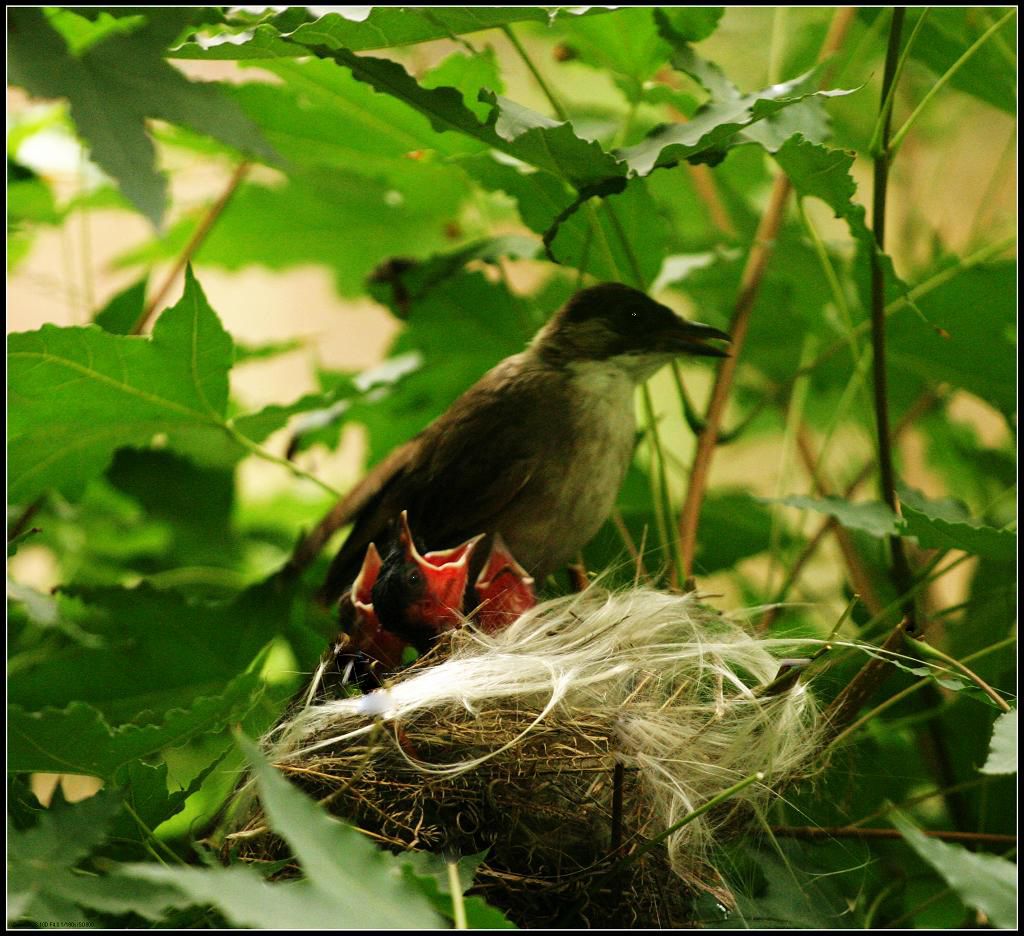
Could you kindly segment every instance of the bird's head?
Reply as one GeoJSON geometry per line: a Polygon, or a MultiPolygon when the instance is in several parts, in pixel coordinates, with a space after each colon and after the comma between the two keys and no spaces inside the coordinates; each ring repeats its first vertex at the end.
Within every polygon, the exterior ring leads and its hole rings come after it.
{"type": "Polygon", "coordinates": [[[377,615],[384,628],[406,640],[423,653],[441,632],[456,628],[462,622],[462,609],[469,578],[470,562],[474,549],[485,534],[480,534],[453,548],[421,553],[414,541],[405,511],[402,511],[398,539],[392,551],[386,556],[372,589],[372,601],[377,615]]]}
{"type": "Polygon", "coordinates": [[[717,328],[683,319],[669,308],[655,301],[639,290],[617,283],[607,283],[581,290],[572,296],[535,338],[532,346],[537,354],[549,361],[565,366],[598,362],[614,365],[639,381],[647,378],[663,365],[680,355],[727,356],[725,351],[707,342],[713,340],[729,342],[730,336],[717,328]]]}

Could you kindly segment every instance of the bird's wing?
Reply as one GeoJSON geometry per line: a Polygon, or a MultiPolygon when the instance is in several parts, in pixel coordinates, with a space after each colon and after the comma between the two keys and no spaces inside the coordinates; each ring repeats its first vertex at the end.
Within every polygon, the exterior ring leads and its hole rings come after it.
{"type": "Polygon", "coordinates": [[[452,546],[477,533],[492,532],[504,509],[523,491],[537,471],[544,450],[540,442],[552,429],[540,424],[541,410],[528,395],[546,390],[536,380],[523,381],[516,364],[508,359],[451,405],[442,416],[373,469],[364,481],[334,509],[346,518],[332,528],[354,519],[354,528],[331,565],[322,595],[332,602],[351,581],[371,540],[383,548],[389,529],[402,510],[408,510],[413,533],[431,549],[452,546]]]}
{"type": "Polygon", "coordinates": [[[390,503],[389,493],[399,486],[416,453],[415,439],[396,449],[374,467],[320,522],[317,527],[303,543],[299,550],[314,557],[338,529],[350,523],[354,524],[353,529],[332,561],[320,596],[328,602],[334,602],[354,577],[353,570],[359,567],[366,549],[393,518],[390,503]]]}

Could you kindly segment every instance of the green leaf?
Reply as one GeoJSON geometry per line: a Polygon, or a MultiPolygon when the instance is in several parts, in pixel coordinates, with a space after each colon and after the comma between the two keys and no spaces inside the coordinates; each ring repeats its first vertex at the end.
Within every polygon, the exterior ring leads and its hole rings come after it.
{"type": "Polygon", "coordinates": [[[539,234],[547,232],[563,212],[574,202],[575,198],[567,184],[550,173],[497,158],[492,151],[457,158],[455,162],[482,187],[490,191],[502,191],[516,200],[521,219],[530,229],[539,234]]]}
{"type": "Polygon", "coordinates": [[[262,756],[253,743],[243,738],[238,740],[253,766],[269,826],[290,845],[305,874],[304,880],[270,885],[255,871],[244,867],[197,869],[132,864],[121,869],[124,875],[176,887],[182,895],[177,905],[212,904],[237,926],[282,928],[336,928],[339,924],[356,929],[435,927],[439,921],[426,896],[403,880],[401,860],[380,849],[352,827],[329,816],[321,807],[290,785],[262,756]]]}
{"type": "MultiPolygon", "coordinates": [[[[709,491],[701,510],[701,521],[698,530],[698,546],[694,568],[704,575],[732,567],[740,560],[767,550],[771,547],[772,519],[762,500],[742,491],[709,491]]],[[[779,547],[790,538],[782,537],[780,529],[779,547]]]]}
{"type": "MultiPolygon", "coordinates": [[[[448,866],[450,858],[426,852],[408,852],[400,856],[406,878],[424,894],[437,912],[449,919],[454,919],[453,904],[448,866]]],[[[465,891],[471,887],[477,870],[484,855],[463,857],[457,863],[457,868],[460,892],[467,925],[471,929],[513,929],[517,928],[500,909],[491,906],[480,896],[464,897],[465,891]]]]}
{"type": "Polygon", "coordinates": [[[118,823],[126,817],[121,811],[121,799],[112,792],[104,791],[75,805],[59,802],[40,812],[36,824],[22,831],[8,827],[8,921],[28,920],[48,927],[96,926],[79,907],[85,907],[120,915],[135,912],[156,921],[163,916],[162,910],[175,896],[173,889],[163,885],[98,876],[92,870],[80,874],[75,867],[118,832],[118,823]]]}
{"type": "Polygon", "coordinates": [[[993,775],[1017,773],[1017,710],[1001,714],[994,723],[989,754],[985,764],[981,768],[981,773],[993,775]]]}
{"type": "Polygon", "coordinates": [[[105,474],[108,482],[135,500],[142,509],[142,518],[164,524],[171,534],[164,557],[166,564],[221,567],[234,565],[239,561],[240,543],[231,521],[234,504],[234,474],[232,470],[218,467],[203,467],[169,450],[145,451],[133,449],[120,449],[105,474]]]}
{"type": "Polygon", "coordinates": [[[757,498],[763,502],[782,504],[803,509],[808,509],[834,517],[843,527],[862,531],[876,537],[896,536],[900,533],[899,519],[888,506],[880,502],[851,503],[837,497],[816,498],[799,495],[792,495],[782,498],[757,498]]]}
{"type": "Polygon", "coordinates": [[[169,445],[206,463],[237,459],[243,451],[225,430],[229,370],[233,357],[233,344],[189,269],[182,299],[158,319],[151,338],[111,335],[95,325],[64,328],[47,325],[34,332],[11,334],[8,340],[10,410],[8,432],[10,483],[9,496],[15,502],[29,502],[51,487],[76,497],[89,479],[103,471],[117,449],[124,446],[148,447],[156,435],[165,434],[169,445]]]}
{"type": "MultiPolygon", "coordinates": [[[[228,92],[278,151],[295,165],[319,165],[336,167],[380,179],[389,177],[397,159],[399,168],[408,169],[409,155],[432,149],[446,155],[479,151],[480,143],[456,134],[437,134],[425,115],[398,99],[376,93],[373,88],[330,60],[311,58],[307,60],[282,59],[258,62],[260,68],[283,79],[281,84],[251,83],[234,87],[228,92]]],[[[429,72],[424,82],[434,82],[435,72],[429,72]]]]}
{"type": "Polygon", "coordinates": [[[564,45],[573,52],[576,59],[596,69],[609,71],[626,80],[622,85],[631,101],[638,101],[642,95],[644,82],[653,76],[660,66],[667,61],[670,47],[660,36],[649,8],[619,8],[608,15],[569,21],[563,19],[556,30],[564,45]]]}
{"type": "Polygon", "coordinates": [[[906,535],[915,536],[923,549],[957,549],[998,560],[1011,561],[1016,553],[1017,536],[1014,531],[991,527],[972,517],[961,503],[950,498],[939,501],[927,499],[918,492],[903,487],[900,491],[901,510],[905,521],[906,535]]]}
{"type": "Polygon", "coordinates": [[[101,793],[76,806],[45,810],[34,827],[20,832],[8,827],[8,922],[27,920],[59,926],[81,918],[65,891],[69,881],[73,880],[72,868],[102,843],[120,803],[116,797],[101,793]]]}
{"type": "Polygon", "coordinates": [[[1016,885],[1017,871],[1016,864],[998,856],[971,852],[962,846],[943,842],[926,836],[899,812],[894,812],[892,821],[912,849],[939,874],[967,905],[983,911],[996,928],[1015,929],[1017,922],[1016,901],[1017,889],[1016,885]]]}
{"type": "Polygon", "coordinates": [[[1016,265],[1012,262],[1002,262],[963,270],[916,302],[925,319],[909,310],[892,315],[887,324],[890,366],[896,373],[909,373],[924,387],[933,387],[937,381],[946,381],[971,392],[988,401],[1011,419],[1016,407],[1016,265]]]}
{"type": "MultiPolygon", "coordinates": [[[[326,13],[312,18],[301,8],[293,8],[226,41],[213,45],[202,38],[189,41],[174,49],[172,55],[176,58],[233,59],[245,58],[294,57],[305,54],[293,44],[282,40],[281,36],[289,36],[299,42],[321,44],[334,48],[344,47],[354,51],[363,51],[408,45],[465,34],[522,21],[547,22],[552,14],[538,7],[483,8],[479,7],[415,8],[373,7],[367,15],[359,8],[326,13]]],[[[232,30],[217,30],[215,34],[231,35],[232,30]]],[[[590,10],[598,14],[604,10],[590,10]]]]}
{"type": "Polygon", "coordinates": [[[129,335],[137,322],[141,319],[145,305],[145,300],[148,283],[148,274],[117,294],[95,315],[93,321],[107,332],[119,335],[129,335]]]}
{"type": "Polygon", "coordinates": [[[481,91],[479,98],[490,106],[490,115],[484,123],[464,104],[460,91],[449,87],[430,89],[418,84],[401,65],[389,60],[355,55],[345,48],[332,49],[323,45],[310,45],[307,50],[321,58],[330,59],[350,69],[354,77],[418,110],[426,116],[437,133],[453,131],[467,136],[567,181],[579,190],[626,174],[626,166],[601,148],[598,143],[580,138],[569,123],[556,121],[491,92],[481,91]]]}
{"type": "Polygon", "coordinates": [[[673,31],[679,38],[688,42],[697,42],[709,37],[717,28],[725,11],[725,7],[708,7],[684,6],[682,7],[670,7],[660,11],[670,25],[673,31]]]}
{"type": "Polygon", "coordinates": [[[285,628],[294,594],[277,576],[248,589],[229,603],[217,605],[190,604],[174,592],[156,590],[143,584],[133,589],[75,589],[72,593],[82,608],[76,616],[78,625],[97,640],[89,645],[67,646],[59,655],[10,676],[9,700],[26,708],[63,707],[77,701],[87,702],[113,724],[152,722],[170,708],[188,709],[194,699],[218,694],[233,679],[250,667],[264,646],[285,628]]]}
{"type": "Polygon", "coordinates": [[[636,174],[646,175],[656,168],[673,164],[683,160],[714,164],[720,162],[728,148],[755,139],[774,153],[790,135],[799,132],[811,139],[818,139],[823,133],[823,119],[817,108],[804,108],[799,118],[792,118],[773,129],[746,136],[739,132],[770,119],[782,120],[777,115],[786,108],[805,102],[850,94],[848,90],[817,91],[811,74],[752,93],[743,94],[728,80],[717,66],[697,55],[688,44],[674,36],[666,20],[661,16],[662,32],[677,44],[671,58],[673,66],[691,76],[708,91],[711,99],[689,121],[659,127],[642,142],[618,152],[636,174]]]}
{"type": "Polygon", "coordinates": [[[668,238],[666,225],[642,178],[631,181],[621,193],[604,197],[597,206],[586,204],[558,226],[549,244],[552,256],[560,263],[577,268],[601,280],[625,282],[642,289],[647,289],[659,273],[668,238]]]}
{"type": "Polygon", "coordinates": [[[96,708],[83,702],[74,702],[62,709],[49,707],[38,711],[28,711],[16,704],[9,705],[8,715],[8,770],[20,772],[42,772],[73,773],[112,778],[118,770],[139,759],[153,755],[165,748],[179,745],[199,735],[218,730],[244,716],[251,708],[263,683],[257,672],[249,672],[236,677],[217,695],[194,698],[187,708],[172,709],[157,716],[153,723],[141,725],[127,724],[113,727],[96,708]]]}
{"type": "Polygon", "coordinates": [[[34,95],[48,98],[67,97],[77,129],[88,143],[93,161],[117,181],[122,192],[135,207],[158,227],[164,212],[166,181],[155,167],[155,153],[144,122],[151,117],[185,125],[244,151],[270,160],[275,157],[252,123],[211,84],[193,83],[164,61],[165,25],[159,21],[172,16],[181,28],[193,12],[182,9],[153,13],[145,27],[130,33],[112,33],[75,58],[39,9],[23,8],[11,12],[10,79],[34,95]]]}

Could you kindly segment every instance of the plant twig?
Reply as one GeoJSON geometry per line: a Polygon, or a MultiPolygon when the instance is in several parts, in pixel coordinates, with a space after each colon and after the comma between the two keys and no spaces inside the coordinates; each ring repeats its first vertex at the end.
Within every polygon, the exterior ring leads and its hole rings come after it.
{"type": "Polygon", "coordinates": [[[730,356],[724,359],[717,373],[705,419],[704,431],[698,436],[697,447],[690,473],[687,491],[679,521],[679,531],[682,571],[684,577],[691,576],[696,548],[696,532],[719,430],[731,389],[739,356],[742,350],[750,318],[783,218],[785,204],[792,187],[787,176],[781,173],[775,179],[766,211],[760,222],[741,278],[739,294],[728,330],[731,336],[730,356]]]}
{"type": "MultiPolygon", "coordinates": [[[[924,677],[885,700],[846,727],[838,726],[835,721],[829,721],[829,730],[830,738],[823,749],[827,751],[839,745],[866,724],[912,694],[932,684],[930,677],[924,677]],[[836,727],[842,727],[842,730],[836,731],[836,727]]],[[[999,650],[1016,645],[1016,637],[1009,637],[967,656],[961,662],[968,663],[999,650]]]]}
{"type": "Polygon", "coordinates": [[[211,231],[249,171],[251,164],[247,161],[242,161],[235,169],[225,189],[215,203],[209,208],[176,261],[171,271],[149,301],[129,332],[132,336],[141,334],[171,288],[211,231]]]}
{"type": "MultiPolygon", "coordinates": [[[[880,614],[883,605],[869,571],[862,561],[848,530],[837,522],[832,528],[848,569],[854,590],[860,594],[865,605],[873,615],[880,614]]],[[[819,496],[828,497],[833,495],[833,490],[824,478],[822,470],[815,458],[807,427],[801,423],[797,430],[797,448],[807,471],[811,476],[819,496]]]]}
{"type": "MultiPolygon", "coordinates": [[[[898,517],[900,508],[896,490],[888,406],[885,322],[885,276],[881,261],[884,253],[889,164],[888,146],[891,112],[882,121],[880,149],[874,160],[873,201],[872,224],[876,248],[871,255],[871,329],[873,356],[873,387],[879,470],[882,499],[898,517]]],[[[906,12],[905,8],[898,7],[894,9],[887,50],[880,108],[884,108],[894,82],[899,56],[902,29],[906,12]]],[[[913,578],[902,540],[897,534],[889,537],[892,560],[892,578],[898,593],[909,592],[913,578]]],[[[907,631],[918,634],[916,603],[912,595],[903,606],[907,631]]]]}
{"type": "Polygon", "coordinates": [[[1005,713],[1012,711],[1011,706],[980,676],[960,661],[952,657],[935,647],[922,641],[907,638],[908,645],[923,655],[936,658],[958,670],[974,683],[1005,713]]]}
{"type": "Polygon", "coordinates": [[[569,119],[564,108],[538,69],[533,61],[512,30],[511,25],[505,24],[499,28],[506,36],[548,100],[559,119],[565,122],[569,119]]]}
{"type": "MultiPolygon", "coordinates": [[[[869,828],[853,826],[833,827],[798,826],[772,826],[771,830],[776,836],[814,840],[836,838],[879,839],[901,839],[902,835],[899,830],[886,828],[869,828]]],[[[980,844],[1012,844],[1016,842],[1016,836],[981,832],[969,832],[938,830],[921,830],[926,836],[944,841],[980,844]]]]}
{"type": "MultiPolygon", "coordinates": [[[[691,577],[696,546],[696,535],[700,512],[723,416],[752,312],[784,215],[784,209],[791,187],[788,177],[781,173],[775,179],[766,210],[759,224],[741,277],[740,288],[729,329],[732,339],[730,356],[723,360],[718,371],[705,418],[706,427],[699,437],[678,527],[683,575],[687,578],[691,577]]],[[[818,57],[823,62],[840,47],[855,14],[853,8],[840,8],[835,13],[818,57]]],[[[829,79],[825,73],[823,83],[829,79]]]]}

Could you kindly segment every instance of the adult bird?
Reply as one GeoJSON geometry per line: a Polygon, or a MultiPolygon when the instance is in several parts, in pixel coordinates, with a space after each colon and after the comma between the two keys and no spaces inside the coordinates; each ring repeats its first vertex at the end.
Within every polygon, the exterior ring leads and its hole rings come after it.
{"type": "MultiPolygon", "coordinates": [[[[318,550],[334,530],[351,523],[353,528],[331,564],[321,597],[333,603],[356,579],[371,541],[385,558],[401,548],[398,518],[404,510],[422,551],[450,549],[480,534],[499,534],[518,563],[538,581],[573,560],[609,516],[630,462],[635,440],[634,388],[679,355],[726,356],[708,340],[729,341],[729,335],[711,326],[685,320],[641,291],[621,284],[608,283],[580,290],[542,327],[524,351],[502,360],[426,428],[379,463],[323,520],[302,547],[307,555],[318,550]]],[[[476,576],[489,553],[486,541],[476,553],[479,564],[470,574],[476,576]]]]}

